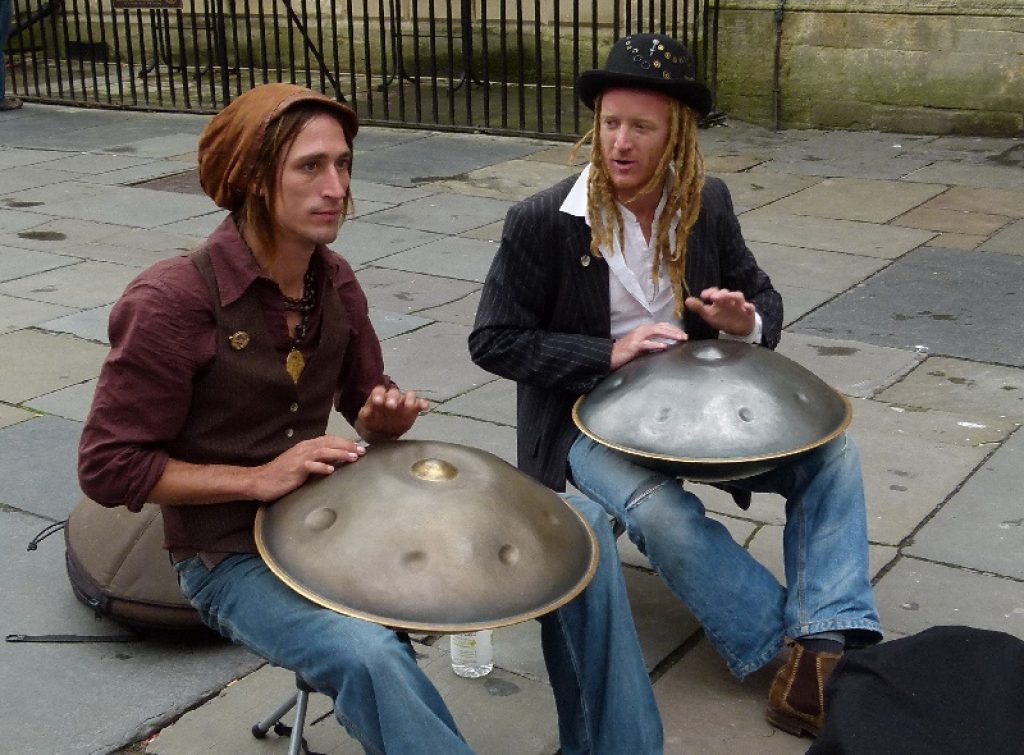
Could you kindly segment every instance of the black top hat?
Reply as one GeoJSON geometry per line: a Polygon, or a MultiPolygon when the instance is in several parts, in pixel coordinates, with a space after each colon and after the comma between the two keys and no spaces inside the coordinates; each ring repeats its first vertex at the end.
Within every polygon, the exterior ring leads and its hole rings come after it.
{"type": "Polygon", "coordinates": [[[666,35],[645,33],[630,35],[616,42],[610,51],[604,68],[584,72],[577,78],[577,92],[582,102],[593,110],[596,97],[609,88],[628,88],[653,90],[667,94],[693,109],[701,116],[706,116],[711,110],[712,98],[709,89],[694,77],[695,68],[691,54],[683,45],[666,35]]]}

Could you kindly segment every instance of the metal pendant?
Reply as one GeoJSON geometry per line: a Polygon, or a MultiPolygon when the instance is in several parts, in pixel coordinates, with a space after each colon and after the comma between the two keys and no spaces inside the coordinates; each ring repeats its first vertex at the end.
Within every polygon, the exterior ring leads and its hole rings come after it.
{"type": "Polygon", "coordinates": [[[285,364],[286,370],[293,380],[294,383],[297,384],[305,365],[305,361],[301,352],[297,348],[292,348],[287,355],[285,364]]]}

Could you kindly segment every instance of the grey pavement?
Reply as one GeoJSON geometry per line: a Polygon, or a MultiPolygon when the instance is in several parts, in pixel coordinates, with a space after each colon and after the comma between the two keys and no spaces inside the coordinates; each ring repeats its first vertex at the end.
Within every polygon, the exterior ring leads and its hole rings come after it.
{"type": "MultiPolygon", "coordinates": [[[[1024,168],[997,160],[1016,140],[858,132],[770,131],[734,122],[701,134],[709,171],[730,185],[747,241],[786,297],[786,332],[780,349],[849,396],[855,410],[851,432],[861,448],[868,501],[870,553],[880,615],[891,639],[939,624],[965,624],[1024,636],[1024,514],[1021,506],[1024,454],[1024,168]]],[[[287,742],[274,735],[256,741],[249,727],[289,694],[292,676],[228,644],[136,640],[74,599],[67,580],[60,536],[25,550],[35,533],[66,516],[79,498],[75,469],[76,444],[106,348],[105,318],[125,284],[145,266],[195,245],[224,215],[197,190],[194,149],[206,117],[88,110],[31,104],[0,116],[0,527],[3,634],[76,634],[109,640],[70,644],[5,642],[0,647],[0,750],[21,753],[285,753],[287,742]]],[[[355,216],[343,229],[335,249],[351,261],[366,290],[390,374],[434,404],[412,435],[473,445],[514,461],[514,386],[473,366],[464,344],[509,204],[571,173],[566,142],[369,128],[356,141],[355,216]]],[[[772,730],[762,716],[774,663],[741,682],[731,678],[687,611],[671,596],[634,546],[622,539],[620,548],[639,634],[663,716],[667,753],[804,753],[810,742],[772,730]]],[[[554,753],[557,729],[535,621],[495,631],[496,671],[484,680],[462,680],[451,674],[445,637],[415,637],[423,668],[440,689],[472,747],[480,753],[554,753]]],[[[775,573],[781,575],[782,500],[758,495],[747,512],[713,489],[697,485],[711,513],[775,573]]],[[[360,752],[331,715],[326,697],[312,696],[309,747],[330,754],[360,752]]]]}

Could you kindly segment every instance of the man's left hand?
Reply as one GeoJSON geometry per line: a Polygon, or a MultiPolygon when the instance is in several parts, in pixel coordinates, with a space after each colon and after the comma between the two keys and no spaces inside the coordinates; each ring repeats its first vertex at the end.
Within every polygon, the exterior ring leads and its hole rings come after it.
{"type": "Polygon", "coordinates": [[[371,443],[397,439],[410,429],[418,416],[429,409],[429,403],[424,399],[418,398],[413,390],[402,393],[399,389],[378,386],[373,389],[359,412],[355,425],[355,429],[363,439],[371,443]]]}
{"type": "Polygon", "coordinates": [[[746,300],[742,292],[713,287],[702,290],[699,297],[688,297],[685,301],[686,308],[697,314],[710,325],[716,329],[734,336],[747,337],[753,330],[756,322],[754,305],[746,300]]]}

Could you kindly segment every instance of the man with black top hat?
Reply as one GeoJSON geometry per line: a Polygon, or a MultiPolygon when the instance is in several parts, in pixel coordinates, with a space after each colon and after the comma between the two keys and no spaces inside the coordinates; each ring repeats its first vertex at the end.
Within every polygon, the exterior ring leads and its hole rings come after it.
{"type": "MultiPolygon", "coordinates": [[[[348,262],[329,248],[351,207],[350,183],[357,119],[350,107],[294,84],[267,84],[246,92],[210,120],[198,145],[200,183],[207,194],[230,214],[192,254],[160,261],[132,281],[109,315],[110,350],[80,442],[79,477],[83,491],[101,504],[138,510],[148,501],[160,504],[166,541],[182,589],[207,625],[279,666],[294,670],[314,689],[332,697],[337,719],[368,753],[464,754],[470,751],[444,701],[417,662],[412,647],[388,627],[326,609],[289,588],[258,555],[253,529],[258,507],[363,458],[363,445],[326,432],[330,409],[337,408],[366,442],[375,443],[400,438],[429,406],[412,392],[402,392],[387,376],[365,296],[348,262]]],[[[633,623],[612,532],[602,508],[579,496],[576,507],[593,527],[601,551],[593,578],[577,597],[539,619],[563,752],[652,755],[661,751],[663,730],[633,623]]]]}
{"type": "Polygon", "coordinates": [[[784,544],[787,583],[783,586],[714,520],[707,517],[701,501],[677,479],[645,469],[578,432],[570,416],[573,402],[611,372],[638,356],[689,339],[723,338],[749,342],[752,348],[775,348],[782,330],[782,299],[745,244],[727,187],[721,180],[705,176],[697,141],[698,120],[711,110],[711,92],[695,78],[692,58],[684,46],[663,34],[630,34],[613,46],[604,69],[585,71],[576,82],[580,99],[595,112],[593,128],[576,147],[591,139],[591,161],[583,172],[510,208],[499,248],[484,286],[469,349],[477,365],[518,383],[518,461],[520,468],[554,489],[564,490],[567,479],[619,521],[671,588],[701,622],[707,637],[735,675],[741,678],[772,661],[787,639],[795,641],[771,688],[767,716],[771,724],[795,734],[816,734],[823,722],[822,686],[844,649],[879,641],[881,634],[868,575],[865,504],[858,455],[852,440],[845,435],[775,470],[729,484],[739,504],[748,504],[751,492],[775,492],[787,498],[784,544]]]}

